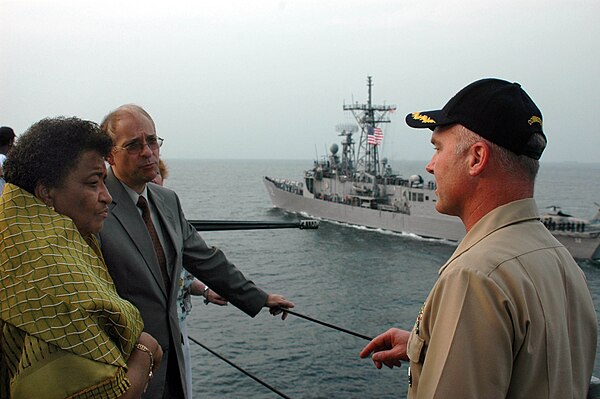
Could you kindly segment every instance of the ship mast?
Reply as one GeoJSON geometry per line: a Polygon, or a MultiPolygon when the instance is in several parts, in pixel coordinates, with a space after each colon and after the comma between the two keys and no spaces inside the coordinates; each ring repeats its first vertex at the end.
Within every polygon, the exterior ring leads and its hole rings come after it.
{"type": "Polygon", "coordinates": [[[357,103],[343,106],[344,111],[351,111],[359,126],[361,134],[358,144],[358,149],[355,154],[356,158],[354,163],[357,171],[363,171],[374,176],[380,175],[379,152],[379,143],[369,143],[368,136],[374,134],[375,130],[381,124],[391,122],[387,116],[388,112],[393,111],[397,108],[391,105],[372,105],[372,89],[373,85],[371,76],[367,76],[368,96],[368,100],[367,104],[361,104],[357,103]]]}

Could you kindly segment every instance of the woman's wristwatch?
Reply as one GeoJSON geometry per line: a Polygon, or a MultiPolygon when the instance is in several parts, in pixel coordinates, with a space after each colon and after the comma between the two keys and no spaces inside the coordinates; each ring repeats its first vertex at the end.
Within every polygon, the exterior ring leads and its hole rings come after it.
{"type": "Polygon", "coordinates": [[[202,293],[202,295],[205,299],[204,300],[205,305],[207,305],[211,302],[208,299],[208,292],[209,288],[206,284],[205,287],[202,293]]]}

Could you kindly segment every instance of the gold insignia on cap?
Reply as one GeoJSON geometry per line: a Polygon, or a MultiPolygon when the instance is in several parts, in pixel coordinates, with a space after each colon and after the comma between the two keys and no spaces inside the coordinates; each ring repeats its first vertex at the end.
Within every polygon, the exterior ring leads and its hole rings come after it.
{"type": "Polygon", "coordinates": [[[539,123],[541,127],[542,125],[542,119],[540,117],[536,116],[532,116],[528,121],[528,122],[529,125],[533,125],[535,123],[539,123]]]}
{"type": "Polygon", "coordinates": [[[436,121],[428,116],[426,115],[424,115],[418,112],[414,112],[412,113],[412,117],[414,120],[418,120],[422,122],[423,123],[436,123],[436,121]]]}

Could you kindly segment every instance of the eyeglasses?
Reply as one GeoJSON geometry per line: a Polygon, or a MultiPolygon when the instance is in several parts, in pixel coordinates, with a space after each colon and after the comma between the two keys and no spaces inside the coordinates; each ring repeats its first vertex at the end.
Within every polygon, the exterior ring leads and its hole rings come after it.
{"type": "Polygon", "coordinates": [[[137,155],[141,153],[144,149],[146,145],[153,151],[157,149],[163,145],[164,139],[157,136],[151,136],[146,138],[145,142],[141,141],[135,141],[128,144],[124,146],[115,146],[115,149],[123,150],[127,150],[128,153],[132,155],[137,155]]]}

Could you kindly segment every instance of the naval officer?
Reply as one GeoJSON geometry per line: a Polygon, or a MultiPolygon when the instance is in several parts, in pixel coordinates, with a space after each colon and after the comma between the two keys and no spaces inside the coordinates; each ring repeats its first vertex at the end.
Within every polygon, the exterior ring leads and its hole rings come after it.
{"type": "Polygon", "coordinates": [[[425,169],[436,177],[437,210],[442,213],[459,216],[468,232],[452,256],[440,269],[438,279],[422,307],[411,332],[393,328],[373,339],[359,354],[363,358],[371,355],[377,368],[400,366],[401,361],[410,361],[408,398],[586,398],[596,352],[597,328],[596,314],[585,276],[565,247],[556,240],[540,221],[533,195],[539,160],[546,145],[541,112],[519,84],[497,79],[482,79],[467,86],[456,94],[441,110],[411,113],[405,118],[409,127],[433,129],[431,139],[435,153],[425,169]]]}

